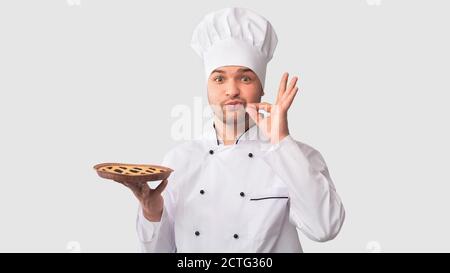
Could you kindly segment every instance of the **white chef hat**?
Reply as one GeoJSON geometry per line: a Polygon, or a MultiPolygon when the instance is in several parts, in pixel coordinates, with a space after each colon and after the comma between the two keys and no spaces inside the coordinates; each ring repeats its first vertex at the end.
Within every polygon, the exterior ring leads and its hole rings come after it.
{"type": "Polygon", "coordinates": [[[251,69],[255,72],[264,88],[267,63],[271,60],[278,41],[277,36],[270,22],[263,17],[248,9],[234,7],[232,8],[227,8],[207,14],[194,30],[191,45],[195,52],[203,59],[206,77],[208,79],[212,71],[217,68],[222,66],[233,65],[244,66],[251,69]]]}

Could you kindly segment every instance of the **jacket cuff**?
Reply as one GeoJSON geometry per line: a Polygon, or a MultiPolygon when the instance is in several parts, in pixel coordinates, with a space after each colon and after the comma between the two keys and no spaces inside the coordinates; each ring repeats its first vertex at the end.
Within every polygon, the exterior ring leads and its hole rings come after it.
{"type": "Polygon", "coordinates": [[[137,233],[140,241],[143,242],[149,242],[153,240],[159,229],[160,225],[161,222],[154,222],[147,220],[143,214],[143,211],[141,206],[139,206],[137,218],[137,233]]]}

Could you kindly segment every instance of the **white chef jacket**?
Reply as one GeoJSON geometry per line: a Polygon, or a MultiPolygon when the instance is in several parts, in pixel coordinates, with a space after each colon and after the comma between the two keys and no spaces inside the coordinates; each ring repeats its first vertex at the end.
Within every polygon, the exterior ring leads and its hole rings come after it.
{"type": "Polygon", "coordinates": [[[321,242],[333,239],[341,229],[345,216],[344,208],[333,183],[324,160],[319,152],[306,144],[296,141],[289,135],[276,144],[272,144],[257,125],[253,125],[232,145],[223,145],[217,138],[215,129],[212,125],[201,139],[193,140],[178,145],[167,153],[162,164],[174,170],[163,193],[164,205],[161,222],[152,222],[147,220],[139,207],[136,228],[142,252],[303,252],[298,234],[300,231],[312,240],[321,242]]]}

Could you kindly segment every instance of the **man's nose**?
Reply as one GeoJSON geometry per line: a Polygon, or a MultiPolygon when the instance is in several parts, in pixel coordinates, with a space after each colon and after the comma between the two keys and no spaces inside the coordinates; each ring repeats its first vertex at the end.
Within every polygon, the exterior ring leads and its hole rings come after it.
{"type": "Polygon", "coordinates": [[[240,92],[240,91],[236,84],[234,83],[230,83],[226,86],[226,90],[225,92],[228,97],[232,97],[233,98],[239,96],[240,92]]]}

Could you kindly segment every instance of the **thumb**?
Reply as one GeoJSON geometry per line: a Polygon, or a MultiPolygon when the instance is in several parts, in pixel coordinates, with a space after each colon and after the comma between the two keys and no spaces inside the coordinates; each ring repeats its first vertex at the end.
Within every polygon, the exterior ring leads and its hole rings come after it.
{"type": "Polygon", "coordinates": [[[159,194],[161,194],[164,190],[166,187],[168,183],[168,181],[169,180],[165,179],[155,188],[155,192],[159,194]]]}
{"type": "Polygon", "coordinates": [[[259,115],[256,106],[252,104],[248,104],[245,110],[249,115],[252,120],[257,124],[259,123],[259,115]]]}

